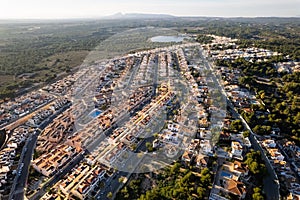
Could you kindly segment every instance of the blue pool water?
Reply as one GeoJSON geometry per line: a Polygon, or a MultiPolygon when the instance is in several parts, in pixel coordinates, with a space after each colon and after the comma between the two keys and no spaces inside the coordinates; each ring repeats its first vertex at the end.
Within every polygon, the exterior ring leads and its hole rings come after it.
{"type": "Polygon", "coordinates": [[[92,111],[89,115],[94,118],[95,118],[101,114],[102,112],[100,110],[96,109],[92,111]]]}
{"type": "Polygon", "coordinates": [[[228,173],[224,171],[222,171],[221,174],[221,176],[229,178],[232,178],[232,174],[228,173]]]}

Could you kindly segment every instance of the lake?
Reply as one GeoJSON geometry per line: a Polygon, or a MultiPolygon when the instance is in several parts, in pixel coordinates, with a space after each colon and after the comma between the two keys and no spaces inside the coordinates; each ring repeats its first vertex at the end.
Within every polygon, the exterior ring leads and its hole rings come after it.
{"type": "Polygon", "coordinates": [[[187,37],[181,36],[156,36],[149,39],[153,42],[181,42],[187,37]]]}

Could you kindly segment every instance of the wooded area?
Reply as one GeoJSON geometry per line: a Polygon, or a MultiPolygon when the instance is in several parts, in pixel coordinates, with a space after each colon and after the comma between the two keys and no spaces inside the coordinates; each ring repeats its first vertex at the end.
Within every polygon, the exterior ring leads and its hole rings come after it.
{"type": "MultiPolygon", "coordinates": [[[[231,18],[225,19],[221,18],[191,17],[182,18],[178,17],[173,18],[159,19],[114,19],[90,20],[80,21],[72,20],[56,21],[18,22],[10,21],[0,24],[0,98],[11,97],[16,95],[25,88],[29,88],[35,85],[52,81],[58,76],[70,73],[73,68],[81,64],[87,54],[103,41],[113,35],[136,28],[147,27],[167,28],[175,31],[200,34],[204,37],[198,37],[199,42],[208,42],[212,39],[203,35],[208,34],[213,34],[241,39],[240,45],[247,45],[252,44],[281,52],[287,55],[294,59],[300,59],[300,18],[231,18]],[[24,73],[33,73],[32,77],[28,77],[24,78],[24,73]]],[[[270,75],[274,72],[270,69],[267,69],[270,75]]],[[[294,87],[292,84],[286,87],[294,87]]]]}

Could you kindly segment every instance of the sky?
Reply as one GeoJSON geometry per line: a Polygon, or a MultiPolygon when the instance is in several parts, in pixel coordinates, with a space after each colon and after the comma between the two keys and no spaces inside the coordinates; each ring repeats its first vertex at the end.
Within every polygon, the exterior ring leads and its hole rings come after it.
{"type": "Polygon", "coordinates": [[[201,16],[240,17],[276,16],[281,17],[286,17],[295,16],[300,17],[300,0],[216,0],[134,0],[0,0],[0,19],[43,19],[76,18],[90,18],[111,15],[119,12],[126,13],[144,13],[165,14],[169,14],[177,16],[201,16]]]}

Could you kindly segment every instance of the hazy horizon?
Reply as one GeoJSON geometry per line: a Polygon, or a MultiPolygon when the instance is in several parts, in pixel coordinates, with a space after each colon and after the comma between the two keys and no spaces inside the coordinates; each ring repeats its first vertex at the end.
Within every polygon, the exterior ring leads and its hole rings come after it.
{"type": "Polygon", "coordinates": [[[119,0],[112,0],[108,2],[101,0],[54,0],[50,1],[40,0],[27,0],[25,1],[13,0],[1,2],[0,13],[0,19],[6,20],[9,19],[58,19],[97,18],[112,15],[119,12],[124,13],[162,14],[165,14],[182,17],[188,16],[195,17],[299,17],[300,13],[299,9],[300,5],[300,0],[288,0],[284,1],[272,0],[254,0],[250,1],[232,0],[188,0],[184,1],[172,0],[153,0],[150,2],[144,2],[136,0],[125,1],[119,0]]]}

